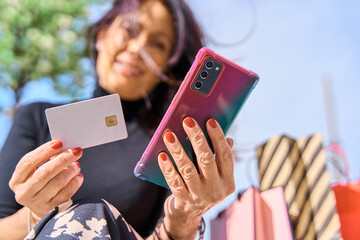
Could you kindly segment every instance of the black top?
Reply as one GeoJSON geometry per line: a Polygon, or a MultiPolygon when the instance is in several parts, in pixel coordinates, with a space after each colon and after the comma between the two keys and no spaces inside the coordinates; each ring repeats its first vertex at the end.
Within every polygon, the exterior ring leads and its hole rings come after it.
{"type": "MultiPolygon", "coordinates": [[[[77,199],[85,197],[97,197],[102,198],[115,206],[140,235],[145,237],[154,229],[156,222],[163,210],[163,203],[168,193],[166,189],[136,178],[133,173],[134,168],[150,140],[149,134],[139,125],[135,119],[137,108],[138,110],[143,102],[126,102],[122,101],[123,109],[127,125],[128,137],[127,139],[90,148],[84,149],[83,155],[79,160],[84,178],[84,183],[72,199],[77,199]]],[[[15,116],[13,124],[6,141],[0,153],[0,219],[12,214],[22,207],[14,200],[14,194],[8,186],[9,181],[17,163],[25,154],[51,139],[45,115],[45,109],[56,106],[55,104],[45,103],[44,102],[30,104],[21,108],[15,116]]],[[[94,97],[102,96],[107,94],[104,90],[98,87],[94,93],[94,97]]]]}

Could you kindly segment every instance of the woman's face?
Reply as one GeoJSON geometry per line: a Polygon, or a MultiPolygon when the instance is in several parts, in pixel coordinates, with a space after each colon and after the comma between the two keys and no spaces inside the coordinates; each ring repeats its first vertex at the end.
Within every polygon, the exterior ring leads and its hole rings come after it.
{"type": "Polygon", "coordinates": [[[175,39],[175,33],[173,17],[167,8],[159,0],[148,0],[141,2],[139,13],[130,15],[122,19],[119,15],[109,27],[98,34],[96,45],[98,56],[96,64],[96,69],[98,74],[100,86],[109,92],[114,93],[118,93],[123,100],[136,100],[141,99],[143,95],[151,92],[160,81],[152,69],[148,67],[140,53],[141,49],[145,50],[159,68],[164,71],[168,60],[172,51],[175,39]],[[126,19],[132,16],[135,16],[135,20],[138,25],[138,30],[135,32],[129,27],[130,21],[126,19]]]}

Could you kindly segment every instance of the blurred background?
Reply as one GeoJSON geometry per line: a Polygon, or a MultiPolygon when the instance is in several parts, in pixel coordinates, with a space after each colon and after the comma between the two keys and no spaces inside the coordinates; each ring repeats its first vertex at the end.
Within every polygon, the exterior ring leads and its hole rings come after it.
{"type": "MultiPolygon", "coordinates": [[[[307,1],[263,0],[228,0],[224,1],[210,0],[187,0],[207,36],[207,46],[227,58],[257,73],[260,77],[260,81],[243,108],[228,135],[235,139],[236,163],[236,182],[238,191],[252,185],[258,186],[255,148],[272,136],[279,134],[286,134],[295,138],[319,132],[323,134],[324,146],[333,143],[340,145],[345,151],[350,166],[349,179],[358,180],[360,175],[360,163],[358,156],[360,137],[360,129],[357,125],[360,121],[360,94],[360,17],[358,13],[360,2],[356,1],[320,0],[307,1]]],[[[97,19],[109,7],[109,1],[63,1],[57,8],[63,12],[51,21],[47,20],[46,4],[55,4],[54,1],[38,1],[36,6],[22,6],[19,0],[0,0],[0,147],[3,145],[12,122],[12,116],[15,106],[36,101],[64,102],[72,100],[75,95],[78,99],[87,98],[92,94],[94,79],[91,64],[82,54],[85,42],[82,36],[87,25],[97,19]],[[10,26],[25,26],[30,22],[45,26],[39,31],[35,25],[32,30],[27,32],[27,40],[20,42],[9,34],[10,26]],[[34,11],[43,11],[44,17],[31,22],[34,11]],[[17,58],[12,51],[26,51],[26,58],[17,58]],[[32,41],[39,42],[37,49],[27,49],[32,41]],[[75,87],[69,87],[73,80],[79,78],[84,81],[76,82],[75,87]],[[49,60],[41,57],[46,52],[53,57],[49,60]],[[52,65],[57,58],[62,59],[63,64],[52,65]],[[31,60],[35,58],[40,59],[35,66],[31,60]],[[30,76],[35,80],[29,81],[23,76],[30,76]],[[56,31],[58,36],[51,36],[52,31],[56,31]],[[21,8],[21,15],[17,12],[21,8]]],[[[206,214],[206,221],[213,218],[236,198],[236,193],[206,214]]],[[[332,183],[343,181],[334,169],[334,163],[328,163],[332,183]]],[[[342,160],[338,158],[340,167],[344,166],[342,160]]],[[[205,238],[209,238],[209,231],[205,231],[205,238]]]]}

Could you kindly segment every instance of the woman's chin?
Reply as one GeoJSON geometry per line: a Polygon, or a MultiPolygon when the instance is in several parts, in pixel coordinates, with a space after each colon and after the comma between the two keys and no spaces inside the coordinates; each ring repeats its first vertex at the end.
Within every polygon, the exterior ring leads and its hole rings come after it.
{"type": "Polygon", "coordinates": [[[127,101],[137,101],[142,99],[144,97],[140,94],[132,93],[131,94],[128,92],[119,91],[118,93],[121,99],[127,101]]]}
{"type": "Polygon", "coordinates": [[[126,100],[133,101],[137,100],[142,99],[142,95],[140,89],[141,86],[137,85],[139,84],[134,84],[134,81],[130,82],[128,82],[121,80],[123,81],[117,81],[116,84],[113,85],[113,92],[119,94],[121,99],[126,100]]]}

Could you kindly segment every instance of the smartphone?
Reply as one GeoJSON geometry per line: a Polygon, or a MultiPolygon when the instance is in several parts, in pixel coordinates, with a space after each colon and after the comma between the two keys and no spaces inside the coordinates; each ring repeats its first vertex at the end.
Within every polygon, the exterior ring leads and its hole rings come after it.
{"type": "Polygon", "coordinates": [[[156,184],[164,187],[169,188],[157,162],[158,154],[164,151],[171,157],[163,141],[164,134],[170,130],[175,133],[187,154],[197,167],[197,161],[190,142],[182,126],[182,121],[188,116],[193,117],[198,123],[207,137],[210,146],[212,147],[206,132],[205,124],[208,119],[213,118],[217,120],[225,135],[234,120],[248,97],[256,85],[259,78],[257,74],[238,65],[226,59],[207,48],[201,48],[197,54],[195,60],[178,90],[158,127],[141,158],[138,162],[134,170],[134,174],[139,178],[156,184]]]}

